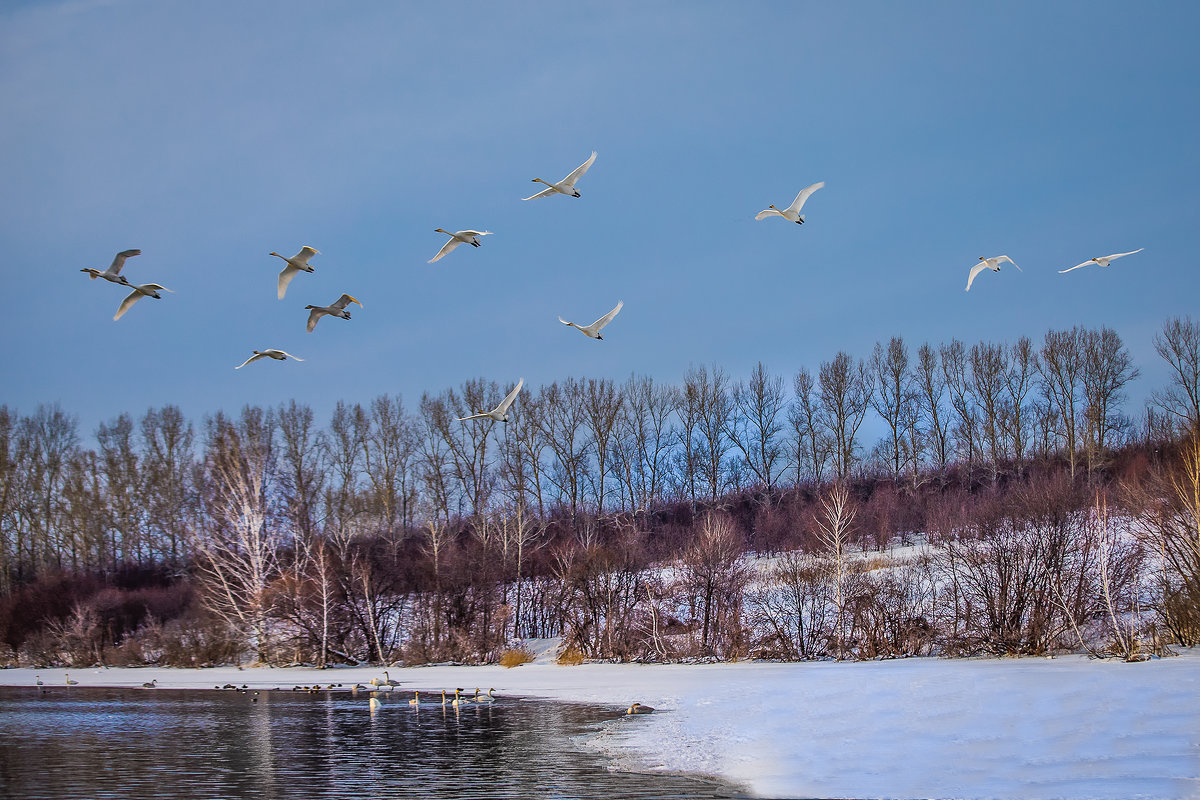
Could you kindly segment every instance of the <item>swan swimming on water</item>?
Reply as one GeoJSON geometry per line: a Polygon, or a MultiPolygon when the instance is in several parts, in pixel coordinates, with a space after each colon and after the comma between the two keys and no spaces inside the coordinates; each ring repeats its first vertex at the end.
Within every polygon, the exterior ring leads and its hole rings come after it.
{"type": "Polygon", "coordinates": [[[821,181],[802,189],[788,208],[781,210],[772,205],[757,214],[755,219],[760,220],[773,216],[779,216],[798,224],[804,224],[805,216],[799,212],[811,194],[824,187],[825,183],[821,181]]]}
{"type": "Polygon", "coordinates": [[[975,278],[982,270],[986,268],[996,272],[1000,271],[1000,263],[1006,261],[1011,264],[1019,271],[1024,271],[1006,255],[1001,255],[990,258],[979,257],[979,263],[975,264],[971,269],[965,291],[969,291],[975,278]]]}
{"type": "Polygon", "coordinates": [[[284,299],[288,285],[299,271],[311,273],[316,270],[308,263],[311,257],[321,252],[309,246],[304,246],[297,254],[289,258],[273,251],[268,254],[277,257],[287,262],[285,268],[279,273],[277,289],[277,295],[280,300],[284,299]]]}
{"type": "Polygon", "coordinates": [[[494,235],[489,231],[482,231],[466,230],[454,232],[439,228],[434,231],[449,235],[451,239],[445,243],[436,255],[427,263],[435,263],[455,249],[461,244],[470,244],[475,247],[480,247],[481,243],[477,240],[479,236],[494,235]]]}
{"type": "Polygon", "coordinates": [[[120,274],[127,258],[137,256],[143,252],[139,249],[132,249],[118,252],[109,267],[103,272],[93,268],[84,268],[80,270],[89,273],[90,279],[103,278],[108,281],[128,286],[130,285],[128,280],[120,274]]]}
{"type": "Polygon", "coordinates": [[[1061,274],[1069,272],[1091,264],[1096,264],[1102,267],[1108,267],[1114,260],[1140,252],[1145,248],[1139,248],[1138,250],[1098,257],[1093,258],[1069,268],[1057,271],[1061,274]]]}
{"type": "Polygon", "coordinates": [[[594,162],[597,156],[597,151],[593,151],[590,157],[561,181],[557,183],[549,182],[539,178],[531,179],[544,184],[549,187],[529,197],[523,198],[523,200],[537,199],[551,196],[555,194],[561,194],[578,198],[580,194],[575,188],[575,184],[587,171],[594,162]]]}
{"type": "Polygon", "coordinates": [[[161,285],[151,283],[141,285],[133,286],[133,291],[122,302],[113,318],[114,321],[118,320],[139,300],[143,297],[151,297],[155,299],[161,299],[160,291],[164,291],[172,293],[174,292],[161,285]]]}
{"type": "Polygon", "coordinates": [[[64,676],[66,685],[78,685],[78,681],[71,680],[69,677],[69,673],[64,673],[64,676]]]}
{"type": "Polygon", "coordinates": [[[464,705],[470,704],[472,701],[468,698],[460,696],[463,690],[462,688],[456,688],[454,695],[454,699],[451,701],[450,705],[456,708],[459,708],[464,705]]]}
{"type": "Polygon", "coordinates": [[[619,301],[615,307],[609,312],[589,325],[583,326],[565,320],[559,315],[558,320],[563,324],[575,328],[588,337],[599,340],[603,340],[603,336],[599,333],[604,327],[610,323],[623,307],[623,301],[619,301]]]}
{"type": "Polygon", "coordinates": [[[362,306],[361,302],[349,294],[342,294],[338,299],[328,306],[323,307],[312,305],[305,305],[305,309],[311,309],[306,328],[307,332],[312,332],[320,318],[326,315],[332,315],[347,320],[351,319],[350,313],[344,309],[352,302],[362,306]]]}
{"type": "Polygon", "coordinates": [[[521,378],[516,385],[497,407],[489,411],[476,413],[466,417],[460,418],[456,418],[456,421],[466,421],[474,419],[489,418],[495,421],[506,423],[508,422],[508,410],[523,386],[523,378],[521,378]]]}

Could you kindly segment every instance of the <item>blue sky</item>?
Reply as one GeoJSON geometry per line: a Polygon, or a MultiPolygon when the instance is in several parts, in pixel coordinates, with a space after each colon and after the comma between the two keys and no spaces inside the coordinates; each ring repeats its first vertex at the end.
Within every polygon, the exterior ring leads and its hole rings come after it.
{"type": "Polygon", "coordinates": [[[1191,3],[385,3],[255,2],[210,4],[115,0],[0,5],[0,236],[7,309],[0,319],[1,402],[25,412],[50,401],[79,416],[85,433],[117,414],[173,402],[190,416],[297,398],[325,417],[339,399],[362,403],[383,392],[401,393],[407,404],[476,376],[536,386],[571,375],[623,379],[633,371],[676,383],[689,364],[717,363],[739,379],[759,360],[786,376],[845,351],[865,358],[876,341],[1007,341],[1077,324],[1114,327],[1144,373],[1131,390],[1130,412],[1167,379],[1150,344],[1165,317],[1200,312],[1196,258],[1200,205],[1198,5],[1191,3]],[[130,247],[144,250],[124,271],[134,283],[159,282],[177,293],[139,303],[117,323],[111,319],[125,291],[79,273],[130,247]],[[537,177],[560,180],[595,149],[599,159],[578,186],[583,196],[523,202],[537,177]],[[290,254],[307,244],[322,251],[279,302],[273,250],[290,254]],[[802,227],[753,214],[822,179],[802,227]],[[344,291],[363,301],[349,322],[327,318],[307,335],[305,304],[328,304],[344,291]],[[427,264],[444,241],[434,228],[494,230],[480,249],[462,247],[435,265],[427,264]],[[626,307],[598,343],[558,324],[556,316],[589,323],[621,299],[626,307]],[[967,270],[978,257],[1008,254],[1025,270],[985,274],[964,294],[967,270]],[[283,348],[307,360],[236,367],[255,348],[283,348]],[[1146,248],[1109,268],[1056,273],[1088,257],[1146,248]]]}

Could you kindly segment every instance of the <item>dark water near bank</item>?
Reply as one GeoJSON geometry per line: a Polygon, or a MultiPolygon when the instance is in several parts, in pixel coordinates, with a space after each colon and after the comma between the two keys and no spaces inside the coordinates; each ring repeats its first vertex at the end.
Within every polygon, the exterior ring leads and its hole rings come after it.
{"type": "Polygon", "coordinates": [[[255,696],[238,692],[59,688],[40,693],[35,689],[0,687],[0,798],[356,798],[724,798],[740,796],[729,787],[673,776],[629,774],[610,771],[602,757],[579,747],[573,739],[619,712],[585,706],[504,699],[492,706],[443,711],[442,707],[409,708],[410,693],[393,693],[377,713],[369,713],[366,694],[267,692],[255,696]]]}

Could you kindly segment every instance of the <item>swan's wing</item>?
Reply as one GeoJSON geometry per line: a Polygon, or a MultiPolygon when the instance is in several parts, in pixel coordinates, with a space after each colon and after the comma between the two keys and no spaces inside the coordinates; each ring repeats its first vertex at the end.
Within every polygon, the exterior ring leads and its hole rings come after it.
{"type": "Polygon", "coordinates": [[[345,309],[348,304],[352,302],[357,304],[363,307],[360,301],[353,297],[347,294],[342,294],[331,306],[340,309],[345,309]]]}
{"type": "Polygon", "coordinates": [[[761,220],[768,217],[775,216],[784,216],[781,212],[773,208],[769,208],[759,212],[755,217],[755,220],[761,220]]]}
{"type": "Polygon", "coordinates": [[[479,236],[494,235],[489,231],[483,231],[465,230],[457,232],[462,235],[474,236],[478,237],[479,236]]]}
{"type": "Polygon", "coordinates": [[[280,273],[278,279],[277,296],[280,300],[284,299],[288,285],[300,270],[288,263],[280,273]]]}
{"type": "Polygon", "coordinates": [[[1105,257],[1110,261],[1129,255],[1141,252],[1145,248],[1139,248],[1138,250],[1110,255],[1105,257]]]}
{"type": "Polygon", "coordinates": [[[571,186],[585,174],[594,162],[597,156],[597,152],[593,151],[591,155],[587,160],[568,175],[561,183],[571,186]]]}
{"type": "Polygon", "coordinates": [[[551,187],[549,187],[529,197],[523,198],[523,200],[528,200],[549,197],[557,192],[551,187]]]}
{"type": "Polygon", "coordinates": [[[460,418],[456,418],[456,421],[466,421],[474,419],[486,418],[490,415],[486,412],[483,412],[475,414],[469,416],[460,418]]]}
{"type": "Polygon", "coordinates": [[[300,358],[281,350],[277,350],[276,352],[280,353],[284,356],[300,362],[303,362],[305,359],[300,358]]]}
{"type": "Polygon", "coordinates": [[[495,410],[494,412],[502,415],[506,413],[520,391],[523,385],[523,377],[518,382],[518,383],[502,401],[495,410]]]}
{"type": "Polygon", "coordinates": [[[175,292],[166,287],[155,283],[150,283],[148,284],[141,285],[136,288],[142,289],[146,289],[154,291],[165,291],[171,293],[175,292]]]}
{"type": "Polygon", "coordinates": [[[812,193],[824,187],[825,183],[823,181],[811,185],[801,190],[798,194],[788,210],[794,212],[798,213],[812,193]]]}
{"type": "Polygon", "coordinates": [[[1094,259],[1090,259],[1086,261],[1069,268],[1062,270],[1058,270],[1059,274],[1063,274],[1088,265],[1095,263],[1094,259]]]}
{"type": "Polygon", "coordinates": [[[977,275],[987,267],[987,261],[980,261],[971,268],[965,292],[969,291],[973,282],[977,275]]]}
{"type": "Polygon", "coordinates": [[[1011,258],[1006,255],[1001,255],[996,258],[996,263],[998,264],[1002,261],[1006,261],[1019,271],[1023,271],[1011,258]]]}
{"type": "Polygon", "coordinates": [[[306,329],[309,333],[313,332],[316,325],[320,318],[328,312],[327,312],[320,308],[313,308],[310,312],[307,323],[306,329]]]}
{"type": "Polygon", "coordinates": [[[617,305],[608,313],[595,321],[590,327],[598,332],[611,322],[613,318],[617,315],[623,306],[623,301],[619,301],[617,305]]]}
{"type": "Polygon", "coordinates": [[[260,359],[264,357],[264,353],[254,353],[251,357],[247,358],[244,362],[235,368],[235,370],[241,368],[250,363],[260,359]]]}
{"type": "Polygon", "coordinates": [[[127,258],[137,256],[143,252],[139,249],[131,249],[117,253],[108,271],[115,275],[119,274],[124,265],[127,258]]]}
{"type": "Polygon", "coordinates": [[[306,265],[312,256],[320,252],[309,246],[303,246],[299,252],[293,257],[293,260],[306,265]]]}
{"type": "Polygon", "coordinates": [[[120,319],[141,297],[145,296],[143,293],[135,289],[122,302],[113,318],[115,321],[120,319]]]}
{"type": "Polygon", "coordinates": [[[452,251],[462,243],[459,239],[452,238],[445,243],[435,256],[435,257],[427,263],[432,263],[436,262],[452,251]]]}
{"type": "Polygon", "coordinates": [[[563,324],[568,326],[572,326],[574,324],[565,320],[560,316],[558,316],[558,320],[563,324]]]}

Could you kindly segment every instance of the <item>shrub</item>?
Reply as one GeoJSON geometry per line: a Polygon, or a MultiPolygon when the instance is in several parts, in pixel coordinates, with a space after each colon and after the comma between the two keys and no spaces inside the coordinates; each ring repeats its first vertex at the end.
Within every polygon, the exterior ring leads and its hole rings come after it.
{"type": "Polygon", "coordinates": [[[522,647],[505,649],[500,655],[499,660],[499,664],[506,668],[510,668],[535,661],[535,656],[530,651],[522,647]]]}

